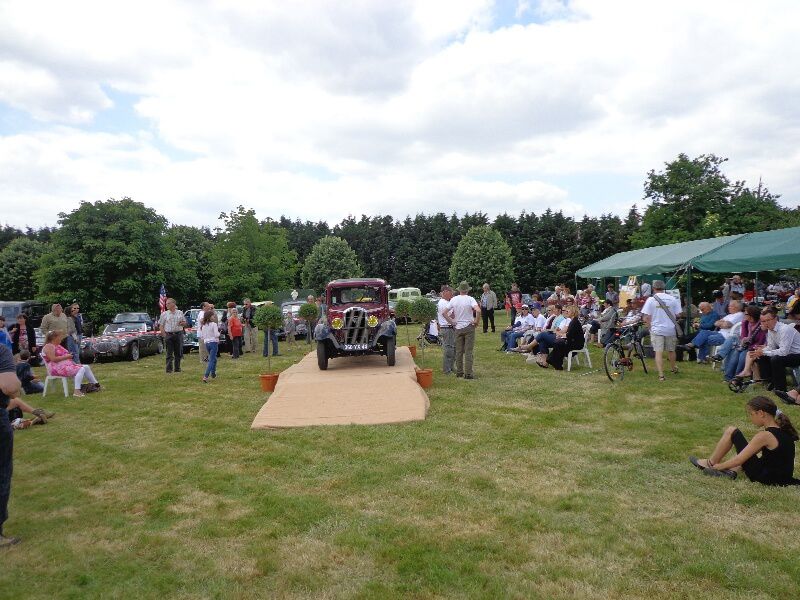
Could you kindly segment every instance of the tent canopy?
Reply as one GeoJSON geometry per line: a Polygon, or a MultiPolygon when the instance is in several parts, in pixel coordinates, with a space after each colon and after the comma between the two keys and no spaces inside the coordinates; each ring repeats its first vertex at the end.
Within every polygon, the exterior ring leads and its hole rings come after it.
{"type": "Polygon", "coordinates": [[[698,240],[619,253],[581,269],[575,274],[585,278],[636,275],[671,272],[689,266],[707,272],[746,272],[793,268],[800,268],[800,227],[698,240]]]}

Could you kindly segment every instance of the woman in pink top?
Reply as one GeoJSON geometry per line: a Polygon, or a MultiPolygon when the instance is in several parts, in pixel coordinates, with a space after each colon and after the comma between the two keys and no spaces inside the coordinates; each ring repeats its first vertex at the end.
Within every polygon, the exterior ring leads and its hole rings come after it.
{"type": "Polygon", "coordinates": [[[86,385],[86,392],[100,391],[101,387],[89,366],[74,363],[70,352],[60,345],[66,334],[63,330],[55,330],[47,333],[46,342],[43,348],[43,356],[48,374],[63,377],[74,377],[75,388],[73,396],[80,397],[85,395],[82,382],[85,376],[90,383],[86,385]]]}

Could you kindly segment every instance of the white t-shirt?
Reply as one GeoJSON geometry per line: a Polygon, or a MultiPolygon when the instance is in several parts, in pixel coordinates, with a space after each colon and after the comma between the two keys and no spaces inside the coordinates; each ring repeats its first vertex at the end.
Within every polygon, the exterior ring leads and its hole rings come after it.
{"type": "MultiPolygon", "coordinates": [[[[732,323],[732,325],[735,325],[743,320],[744,316],[744,313],[740,311],[735,313],[726,315],[722,320],[732,323]]],[[[732,331],[732,327],[730,328],[720,328],[719,332],[723,337],[727,339],[730,335],[732,331]]]]}
{"type": "Polygon", "coordinates": [[[536,319],[529,313],[524,317],[518,317],[517,321],[515,321],[515,327],[522,327],[527,329],[535,326],[536,319]]]}
{"type": "Polygon", "coordinates": [[[219,334],[218,325],[213,320],[208,323],[204,323],[201,327],[198,333],[198,337],[205,343],[218,342],[219,340],[219,334]]]}
{"type": "Polygon", "coordinates": [[[474,319],[473,310],[479,310],[479,306],[475,299],[468,295],[463,294],[453,297],[450,301],[450,306],[454,312],[454,317],[456,322],[455,329],[462,329],[474,323],[474,319]]]}
{"type": "MultiPolygon", "coordinates": [[[[659,335],[669,337],[677,337],[676,327],[665,311],[657,301],[653,295],[646,300],[641,312],[651,317],[650,330],[651,334],[659,335]]],[[[656,295],[672,313],[676,320],[682,309],[680,301],[676,298],[668,294],[659,291],[656,295]]]]}
{"type": "Polygon", "coordinates": [[[439,326],[450,326],[450,323],[444,318],[443,314],[450,310],[450,301],[441,298],[437,304],[437,318],[439,326]]]}
{"type": "Polygon", "coordinates": [[[540,313],[537,317],[533,317],[534,323],[533,327],[537,329],[542,329],[545,327],[547,320],[545,316],[544,315],[540,313]]]}

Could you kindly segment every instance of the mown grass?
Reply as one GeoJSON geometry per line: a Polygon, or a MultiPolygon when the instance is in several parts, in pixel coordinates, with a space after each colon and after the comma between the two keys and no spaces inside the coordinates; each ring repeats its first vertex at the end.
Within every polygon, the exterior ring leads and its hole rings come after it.
{"type": "MultiPolygon", "coordinates": [[[[24,543],[1,553],[0,596],[46,598],[265,598],[791,598],[800,590],[798,491],[704,478],[685,460],[688,454],[708,455],[725,424],[738,424],[749,435],[743,405],[749,395],[733,395],[719,381],[719,371],[684,363],[681,374],[661,383],[636,369],[618,386],[584,366],[570,373],[544,370],[497,351],[498,336],[477,334],[475,382],[436,375],[428,418],[423,422],[391,426],[352,426],[252,432],[248,426],[266,398],[256,382],[265,360],[252,354],[237,362],[222,358],[216,382],[203,386],[197,355],[187,356],[183,374],[164,375],[162,356],[95,367],[107,390],[80,400],[51,394],[43,404],[59,414],[47,425],[16,434],[15,467],[8,533],[21,536],[24,543]]],[[[285,369],[308,348],[304,345],[272,364],[285,369]]],[[[595,368],[600,366],[599,350],[592,351],[595,368]]],[[[436,350],[425,358],[439,365],[436,350]]]]}

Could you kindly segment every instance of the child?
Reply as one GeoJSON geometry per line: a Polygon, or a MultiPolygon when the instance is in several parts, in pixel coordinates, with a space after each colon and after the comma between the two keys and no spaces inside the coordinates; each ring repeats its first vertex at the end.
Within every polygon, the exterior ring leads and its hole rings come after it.
{"type": "Polygon", "coordinates": [[[17,377],[20,381],[23,389],[27,395],[42,393],[44,388],[43,385],[33,373],[29,362],[30,358],[30,353],[26,350],[22,350],[18,356],[18,361],[16,365],[16,371],[17,377]]]}
{"type": "Polygon", "coordinates": [[[786,415],[780,412],[773,401],[763,396],[758,396],[751,399],[745,407],[752,423],[762,428],[749,443],[744,435],[736,427],[727,427],[709,459],[690,458],[690,462],[709,476],[736,478],[738,471],[744,471],[750,481],[754,481],[767,485],[799,485],[800,481],[793,478],[795,443],[798,439],[798,434],[786,415]],[[735,446],[737,454],[732,458],[725,460],[725,456],[735,446]]]}

